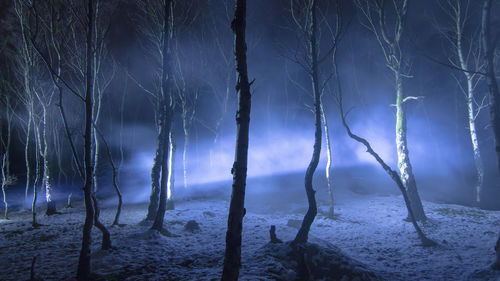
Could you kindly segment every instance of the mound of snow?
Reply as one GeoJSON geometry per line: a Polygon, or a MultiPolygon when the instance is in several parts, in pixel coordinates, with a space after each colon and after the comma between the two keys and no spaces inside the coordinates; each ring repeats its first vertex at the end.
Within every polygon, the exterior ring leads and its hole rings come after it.
{"type": "Polygon", "coordinates": [[[280,265],[278,270],[274,269],[277,274],[279,279],[288,280],[340,280],[344,281],[351,280],[379,280],[376,274],[365,265],[347,256],[338,248],[326,242],[321,245],[313,243],[308,243],[304,245],[294,245],[290,242],[284,243],[269,243],[262,247],[257,253],[259,255],[272,257],[280,265]]]}

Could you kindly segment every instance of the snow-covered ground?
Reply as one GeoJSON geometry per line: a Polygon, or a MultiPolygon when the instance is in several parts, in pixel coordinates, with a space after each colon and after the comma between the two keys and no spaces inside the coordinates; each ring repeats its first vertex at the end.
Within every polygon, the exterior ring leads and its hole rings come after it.
{"type": "MultiPolygon", "coordinates": [[[[429,221],[422,225],[427,235],[438,242],[440,246],[427,248],[421,246],[411,224],[404,221],[406,213],[401,196],[384,196],[348,194],[337,200],[335,221],[325,218],[327,206],[320,206],[320,211],[311,229],[310,242],[329,247],[334,244],[347,255],[363,263],[383,280],[500,280],[500,274],[488,268],[494,257],[493,247],[499,230],[500,212],[481,210],[467,207],[424,202],[429,221]]],[[[179,237],[166,237],[154,232],[150,232],[147,224],[141,223],[147,208],[145,204],[124,205],[121,219],[122,227],[110,227],[114,251],[99,251],[101,235],[97,229],[93,229],[92,260],[92,269],[103,280],[216,280],[220,279],[225,242],[225,235],[228,201],[213,198],[177,202],[175,211],[166,211],[165,228],[179,237]],[[200,226],[200,231],[184,231],[185,223],[194,219],[200,226]]],[[[32,257],[37,256],[35,270],[37,276],[46,280],[71,280],[75,275],[80,247],[81,231],[84,216],[83,207],[77,204],[73,209],[61,209],[62,214],[50,216],[40,215],[39,220],[44,226],[35,229],[31,228],[29,211],[12,212],[8,221],[0,220],[0,280],[29,280],[32,257]]],[[[287,241],[294,238],[297,221],[302,219],[306,205],[291,203],[281,208],[275,208],[271,205],[266,209],[249,204],[244,221],[241,280],[285,280],[293,277],[293,272],[263,248],[269,241],[269,225],[276,225],[278,238],[287,241]]],[[[115,210],[113,206],[102,209],[101,220],[108,225],[112,223],[115,210]]]]}

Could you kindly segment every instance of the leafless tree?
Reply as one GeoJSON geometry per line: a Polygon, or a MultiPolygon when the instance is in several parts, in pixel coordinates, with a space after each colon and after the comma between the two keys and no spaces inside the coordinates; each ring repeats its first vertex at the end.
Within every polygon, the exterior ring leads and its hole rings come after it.
{"type": "Polygon", "coordinates": [[[426,218],[422,203],[418,192],[415,178],[410,160],[407,136],[407,127],[406,104],[417,97],[405,96],[403,88],[403,82],[405,78],[409,77],[410,67],[408,62],[408,58],[401,46],[407,17],[408,0],[397,1],[377,0],[372,1],[368,0],[356,0],[355,2],[362,16],[366,20],[361,23],[374,34],[384,56],[387,66],[394,76],[396,100],[396,140],[396,144],[398,159],[398,166],[402,180],[407,191],[416,220],[425,220],[426,218]],[[392,21],[387,20],[390,14],[392,21]]]}
{"type": "Polygon", "coordinates": [[[482,67],[482,60],[481,47],[479,43],[478,32],[468,32],[473,34],[469,36],[465,30],[470,20],[470,1],[466,0],[455,1],[448,0],[438,2],[442,10],[448,18],[449,24],[448,28],[441,25],[435,24],[434,25],[446,40],[455,56],[449,58],[450,64],[456,69],[460,69],[465,79],[465,87],[459,78],[455,77],[459,86],[465,96],[465,101],[467,105],[467,114],[469,129],[477,175],[477,180],[474,187],[476,204],[480,203],[482,189],[484,177],[484,167],[478,140],[478,136],[476,126],[476,120],[481,111],[486,108],[485,99],[479,101],[476,88],[479,83],[484,77],[478,72],[482,67]]]}
{"type": "Polygon", "coordinates": [[[163,230],[163,224],[164,214],[167,207],[167,189],[169,173],[168,165],[169,152],[172,148],[173,143],[170,142],[170,135],[172,123],[174,101],[173,88],[173,58],[172,49],[174,30],[174,0],[159,1],[144,0],[136,2],[140,11],[140,15],[137,25],[144,37],[142,46],[151,60],[154,62],[154,68],[151,73],[152,89],[150,89],[132,75],[129,75],[133,82],[152,97],[155,113],[155,122],[157,133],[157,140],[156,151],[151,172],[151,191],[148,210],[145,220],[153,220],[154,222],[152,229],[163,230]]]}
{"type": "Polygon", "coordinates": [[[249,133],[250,116],[251,106],[251,96],[250,87],[252,83],[248,81],[246,46],[246,18],[247,4],[246,0],[235,0],[235,6],[234,17],[231,23],[231,28],[235,36],[234,49],[236,63],[237,79],[236,89],[238,93],[238,109],[236,113],[236,120],[237,128],[236,139],[235,160],[231,172],[233,176],[232,192],[229,210],[226,237],[226,245],[222,276],[221,280],[238,280],[241,263],[242,223],[246,211],[244,206],[247,172],[249,133]]]}

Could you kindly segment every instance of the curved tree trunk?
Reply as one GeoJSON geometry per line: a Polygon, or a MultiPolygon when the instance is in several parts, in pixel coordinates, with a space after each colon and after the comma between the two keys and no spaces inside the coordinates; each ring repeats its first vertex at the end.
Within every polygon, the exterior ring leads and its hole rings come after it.
{"type": "Polygon", "coordinates": [[[110,234],[106,227],[103,225],[99,219],[100,211],[99,205],[96,197],[94,191],[91,196],[94,208],[94,224],[102,233],[102,240],[101,249],[104,250],[108,250],[112,248],[111,239],[110,234]]]}
{"type": "Polygon", "coordinates": [[[321,104],[318,74],[318,66],[316,32],[316,12],[317,4],[316,0],[311,0],[308,11],[310,19],[308,28],[309,38],[309,55],[311,66],[311,77],[314,100],[315,130],[315,138],[312,157],[307,169],[305,177],[305,188],[309,206],[302,222],[302,224],[292,244],[303,244],[307,242],[310,228],[317,213],[317,208],[315,196],[315,191],[312,184],[314,173],[318,165],[320,156],[322,138],[321,123],[321,104]]]}
{"type": "Polygon", "coordinates": [[[251,107],[251,95],[250,88],[251,84],[248,80],[245,31],[246,27],[246,14],[247,4],[246,0],[236,0],[235,5],[234,17],[231,23],[231,28],[235,36],[234,47],[237,75],[238,75],[236,87],[238,94],[238,109],[236,115],[237,132],[236,139],[235,159],[231,171],[233,176],[232,191],[229,209],[226,237],[226,245],[224,259],[223,270],[221,279],[229,281],[238,280],[239,273],[241,266],[241,252],[242,228],[243,218],[246,212],[244,207],[247,171],[250,117],[251,107]]]}

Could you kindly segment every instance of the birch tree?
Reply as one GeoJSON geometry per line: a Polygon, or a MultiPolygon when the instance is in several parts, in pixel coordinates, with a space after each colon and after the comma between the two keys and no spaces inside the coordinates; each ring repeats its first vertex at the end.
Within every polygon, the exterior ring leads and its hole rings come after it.
{"type": "Polygon", "coordinates": [[[439,2],[441,9],[448,18],[449,24],[449,28],[442,28],[441,25],[434,24],[446,40],[454,54],[453,58],[448,58],[454,68],[459,69],[465,79],[465,87],[463,82],[457,78],[457,82],[465,96],[465,100],[467,107],[467,116],[469,133],[471,141],[474,160],[477,176],[476,182],[474,187],[475,197],[475,202],[479,205],[481,198],[481,194],[484,178],[484,167],[478,139],[476,120],[480,113],[486,106],[483,99],[479,101],[477,90],[477,86],[483,77],[478,71],[482,69],[481,57],[482,55],[477,33],[471,32],[472,36],[467,36],[465,28],[470,25],[470,1],[466,0],[454,1],[448,0],[443,2],[439,2]]]}
{"type": "Polygon", "coordinates": [[[406,107],[408,103],[416,97],[406,96],[404,92],[403,83],[405,78],[409,77],[409,72],[408,57],[402,48],[402,43],[407,17],[408,0],[397,1],[377,0],[373,1],[365,0],[356,0],[355,2],[362,16],[366,21],[361,23],[374,34],[378,44],[384,56],[387,66],[394,76],[394,81],[396,102],[394,106],[396,107],[396,123],[395,140],[398,159],[398,166],[402,181],[406,189],[416,219],[422,221],[427,220],[418,191],[410,159],[407,135],[408,130],[407,125],[406,107]],[[394,20],[389,22],[388,19],[388,12],[394,20]]]}
{"type": "Polygon", "coordinates": [[[170,142],[174,102],[173,89],[173,73],[172,66],[173,62],[172,45],[174,30],[174,0],[159,1],[144,0],[137,2],[140,13],[137,25],[144,37],[144,42],[142,46],[147,58],[154,62],[154,68],[150,74],[150,88],[132,74],[128,75],[134,83],[151,97],[154,105],[155,119],[155,126],[157,137],[156,151],[151,170],[151,190],[147,214],[145,220],[154,221],[153,229],[163,230],[163,220],[165,211],[167,207],[168,188],[169,168],[169,153],[173,148],[174,143],[170,142]]]}

